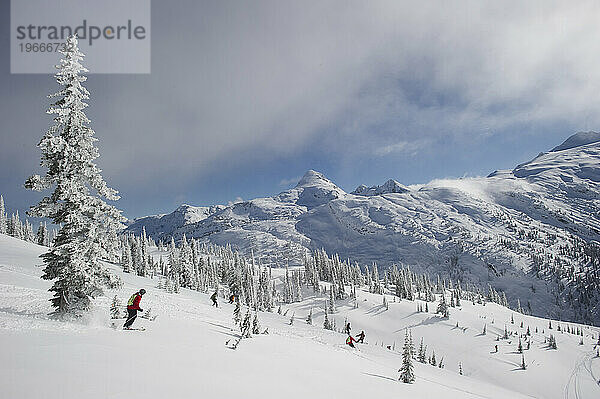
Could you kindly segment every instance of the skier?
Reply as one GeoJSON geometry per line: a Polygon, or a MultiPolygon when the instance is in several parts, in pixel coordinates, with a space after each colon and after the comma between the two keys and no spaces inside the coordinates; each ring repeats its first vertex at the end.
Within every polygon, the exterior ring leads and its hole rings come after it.
{"type": "Polygon", "coordinates": [[[234,303],[235,299],[235,294],[231,294],[229,298],[229,304],[230,304],[234,303]]]}
{"type": "Polygon", "coordinates": [[[357,342],[356,341],[351,335],[348,335],[348,338],[346,340],[346,344],[353,348],[355,348],[355,347],[353,343],[353,342],[357,342]]]}
{"type": "Polygon", "coordinates": [[[495,353],[499,352],[498,351],[498,345],[495,345],[495,353]]]}
{"type": "Polygon", "coordinates": [[[362,343],[360,344],[364,343],[365,334],[364,331],[361,331],[360,334],[357,335],[358,338],[357,343],[362,343]]]}
{"type": "Polygon", "coordinates": [[[351,333],[351,329],[350,322],[348,322],[345,327],[345,330],[344,330],[346,334],[350,335],[351,333]]]}
{"type": "Polygon", "coordinates": [[[213,303],[213,306],[218,307],[217,298],[218,291],[215,291],[211,297],[210,297],[213,303]]]}
{"type": "Polygon", "coordinates": [[[137,313],[138,311],[142,312],[143,310],[139,306],[142,296],[146,293],[145,289],[141,289],[132,295],[128,301],[127,308],[128,313],[128,317],[122,329],[131,329],[131,326],[137,317],[137,313]]]}

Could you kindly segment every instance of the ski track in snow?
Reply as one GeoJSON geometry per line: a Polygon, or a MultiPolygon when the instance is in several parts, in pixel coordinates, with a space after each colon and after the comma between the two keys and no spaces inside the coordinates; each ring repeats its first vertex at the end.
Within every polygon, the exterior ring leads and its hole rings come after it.
{"type": "MultiPolygon", "coordinates": [[[[592,363],[595,356],[595,350],[585,353],[579,357],[574,367],[564,388],[564,399],[583,399],[587,397],[581,395],[581,386],[585,379],[591,378],[591,381],[596,385],[600,384],[593,373],[592,363]],[[587,370],[587,374],[583,372],[587,370]]],[[[598,388],[597,395],[600,395],[600,385],[598,388]]]]}

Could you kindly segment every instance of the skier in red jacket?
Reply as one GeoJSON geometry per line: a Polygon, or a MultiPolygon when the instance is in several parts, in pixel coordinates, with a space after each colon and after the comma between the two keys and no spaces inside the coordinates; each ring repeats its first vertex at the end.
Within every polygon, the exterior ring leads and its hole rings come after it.
{"type": "Polygon", "coordinates": [[[356,340],[350,335],[348,335],[348,338],[346,340],[346,344],[353,348],[355,348],[354,343],[356,340]]]}
{"type": "Polygon", "coordinates": [[[133,323],[137,317],[137,311],[143,311],[139,305],[143,295],[146,293],[145,289],[141,289],[132,295],[129,300],[127,305],[128,317],[122,329],[130,329],[133,323]]]}

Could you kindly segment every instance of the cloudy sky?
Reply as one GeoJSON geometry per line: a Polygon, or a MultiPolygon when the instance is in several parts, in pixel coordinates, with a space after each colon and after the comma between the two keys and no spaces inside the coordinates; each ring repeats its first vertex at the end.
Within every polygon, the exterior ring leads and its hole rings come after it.
{"type": "MultiPolygon", "coordinates": [[[[360,184],[374,185],[393,177],[404,184],[424,183],[434,178],[486,175],[496,169],[510,168],[556,145],[578,130],[600,130],[599,100],[600,86],[600,2],[585,2],[474,2],[332,1],[171,1],[152,3],[152,73],[148,75],[90,75],[86,86],[93,95],[87,112],[98,138],[102,156],[98,161],[106,180],[123,195],[118,204],[128,218],[170,211],[181,203],[206,205],[275,194],[291,186],[307,169],[318,169],[348,192],[360,184]]],[[[11,75],[9,51],[9,1],[1,0],[0,17],[4,25],[0,48],[5,55],[0,67],[0,189],[10,210],[25,209],[40,196],[22,189],[22,183],[31,172],[39,173],[39,152],[36,145],[52,120],[44,113],[49,103],[45,96],[58,88],[51,75],[11,75]]]]}

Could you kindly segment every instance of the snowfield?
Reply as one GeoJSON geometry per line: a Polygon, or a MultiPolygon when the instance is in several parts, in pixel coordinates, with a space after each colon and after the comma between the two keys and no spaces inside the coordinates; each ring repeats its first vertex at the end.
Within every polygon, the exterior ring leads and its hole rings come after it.
{"type": "MultiPolygon", "coordinates": [[[[429,313],[417,312],[417,301],[396,302],[388,295],[389,310],[384,309],[382,296],[358,291],[358,309],[352,301],[339,301],[333,319],[340,329],[346,317],[351,323],[353,335],[364,329],[367,343],[352,349],[345,345],[345,334],[322,329],[325,298],[305,289],[303,302],[281,306],[285,316],[274,313],[258,313],[262,328],[270,332],[242,340],[236,350],[230,349],[224,344],[239,337],[239,330],[233,328],[233,306],[221,299],[219,309],[210,306],[209,294],[184,289],[176,295],[157,288],[157,280],[122,273],[118,267],[110,265],[123,278],[124,287],[96,299],[93,310],[84,321],[67,323],[49,320],[49,282],[41,280],[40,254],[46,249],[0,234],[0,396],[7,399],[48,398],[278,398],[393,398],[599,398],[600,361],[594,347],[600,333],[598,328],[554,321],[552,330],[548,330],[548,320],[520,314],[492,303],[474,305],[463,300],[460,308],[452,308],[449,320],[434,315],[435,304],[429,303],[429,313]],[[108,311],[112,297],[117,294],[123,302],[140,287],[148,290],[140,305],[159,317],[154,321],[138,318],[133,327],[145,326],[147,331],[122,331],[122,320],[117,320],[118,328],[112,329],[108,311]],[[411,331],[416,351],[422,337],[429,357],[434,349],[438,363],[443,357],[444,369],[415,362],[416,381],[411,385],[398,382],[403,337],[407,328],[411,331]],[[518,336],[496,342],[506,326],[510,332],[524,333],[529,326],[532,334],[530,350],[523,350],[528,369],[521,370],[521,356],[517,351],[518,336]],[[580,336],[556,331],[559,325],[583,328],[583,345],[579,345],[580,336]],[[556,336],[558,350],[549,350],[543,340],[550,332],[556,336]],[[312,307],[314,324],[310,327],[305,320],[312,307]],[[487,333],[481,334],[485,324],[487,333]]],[[[274,269],[274,278],[281,279],[283,271],[274,269]]]]}

